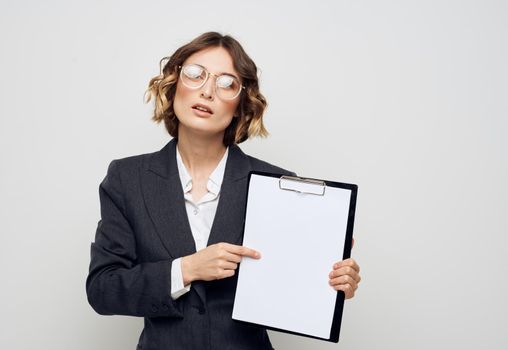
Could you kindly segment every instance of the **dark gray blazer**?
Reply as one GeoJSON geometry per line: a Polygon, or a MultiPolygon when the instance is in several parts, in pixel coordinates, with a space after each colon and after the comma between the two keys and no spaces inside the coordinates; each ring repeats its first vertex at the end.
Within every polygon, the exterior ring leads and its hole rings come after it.
{"type": "MultiPolygon", "coordinates": [[[[112,161],[105,178],[99,187],[101,216],[96,233],[95,242],[91,244],[91,263],[86,283],[87,299],[95,311],[103,315],[126,315],[144,317],[144,328],[140,337],[137,349],[150,350],[178,350],[182,349],[211,350],[272,349],[266,330],[234,321],[231,317],[237,280],[237,276],[210,282],[194,281],[190,291],[176,300],[171,299],[171,266],[174,259],[194,253],[196,250],[185,207],[183,192],[176,161],[176,140],[172,139],[161,151],[112,161]]],[[[295,174],[244,154],[238,146],[230,146],[217,209],[207,245],[223,242],[241,244],[245,210],[248,173],[253,170],[292,175],[295,174]]]]}

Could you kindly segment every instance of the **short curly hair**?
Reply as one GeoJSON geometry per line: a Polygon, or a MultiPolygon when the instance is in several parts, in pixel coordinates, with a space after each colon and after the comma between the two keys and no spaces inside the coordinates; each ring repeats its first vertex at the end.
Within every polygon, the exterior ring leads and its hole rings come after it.
{"type": "Polygon", "coordinates": [[[221,47],[227,50],[232,57],[234,68],[238,73],[245,88],[240,95],[240,100],[234,118],[225,131],[223,142],[225,146],[240,143],[254,136],[267,136],[268,134],[262,119],[267,103],[265,98],[260,92],[257,71],[257,67],[253,61],[246,53],[238,41],[229,35],[223,35],[217,32],[206,32],[193,40],[177,49],[171,56],[162,58],[160,62],[160,74],[151,79],[145,95],[147,104],[153,97],[154,101],[154,112],[152,120],[158,123],[163,121],[168,132],[173,138],[178,138],[178,129],[179,121],[175,114],[173,107],[179,68],[189,56],[197,52],[212,47],[221,47]]]}

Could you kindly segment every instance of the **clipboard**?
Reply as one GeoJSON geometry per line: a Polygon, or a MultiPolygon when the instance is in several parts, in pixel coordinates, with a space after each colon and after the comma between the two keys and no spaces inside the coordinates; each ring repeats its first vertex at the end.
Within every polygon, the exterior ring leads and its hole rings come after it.
{"type": "Polygon", "coordinates": [[[345,293],[336,291],[328,284],[328,275],[335,261],[350,258],[358,185],[255,171],[251,171],[249,175],[243,237],[243,245],[261,251],[261,260],[244,258],[239,266],[237,286],[232,315],[233,320],[273,330],[337,343],[339,338],[345,293]]]}

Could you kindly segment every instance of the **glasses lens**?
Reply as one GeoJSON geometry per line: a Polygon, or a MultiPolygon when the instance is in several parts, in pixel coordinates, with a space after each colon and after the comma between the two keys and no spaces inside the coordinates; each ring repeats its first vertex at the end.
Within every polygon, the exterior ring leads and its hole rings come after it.
{"type": "Polygon", "coordinates": [[[216,84],[217,88],[217,92],[221,98],[226,99],[232,99],[236,97],[239,93],[241,88],[241,85],[237,78],[230,75],[222,75],[217,78],[216,84]]]}
{"type": "Polygon", "coordinates": [[[183,84],[189,87],[194,88],[201,86],[206,79],[206,72],[203,67],[198,65],[192,64],[190,65],[186,65],[182,67],[182,72],[181,76],[183,84]]]}

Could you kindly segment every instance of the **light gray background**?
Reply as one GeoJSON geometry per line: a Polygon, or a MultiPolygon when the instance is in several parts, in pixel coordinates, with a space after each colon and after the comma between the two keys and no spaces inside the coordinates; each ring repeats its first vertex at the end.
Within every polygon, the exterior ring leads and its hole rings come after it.
{"type": "Polygon", "coordinates": [[[312,1],[304,2],[178,1],[2,1],[0,7],[0,136],[1,306],[0,349],[134,349],[142,326],[142,318],[97,316],[87,304],[84,285],[89,262],[89,250],[99,218],[98,186],[111,159],[159,150],[169,139],[164,130],[150,121],[151,106],[142,103],[148,80],[158,73],[158,60],[203,31],[216,30],[236,36],[261,69],[261,88],[270,102],[265,121],[273,136],[265,140],[256,139],[242,145],[245,152],[304,175],[359,184],[359,193],[353,255],[361,265],[363,280],[356,297],[346,303],[340,343],[332,344],[279,333],[269,333],[276,349],[500,349],[508,348],[507,317],[508,169],[507,160],[508,4],[502,1],[312,1]]]}

